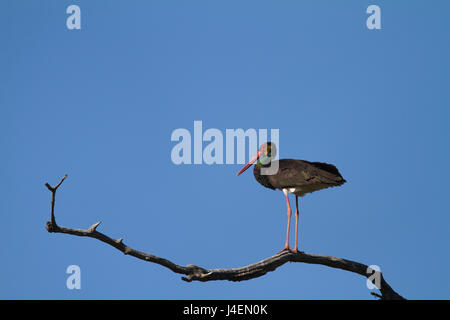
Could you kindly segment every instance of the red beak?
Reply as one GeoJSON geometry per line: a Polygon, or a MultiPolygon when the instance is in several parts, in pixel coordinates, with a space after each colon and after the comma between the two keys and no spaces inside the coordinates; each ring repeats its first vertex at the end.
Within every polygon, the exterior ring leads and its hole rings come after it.
{"type": "Polygon", "coordinates": [[[236,176],[238,176],[249,168],[260,156],[260,151],[258,151],[254,157],[238,172],[236,176]]]}

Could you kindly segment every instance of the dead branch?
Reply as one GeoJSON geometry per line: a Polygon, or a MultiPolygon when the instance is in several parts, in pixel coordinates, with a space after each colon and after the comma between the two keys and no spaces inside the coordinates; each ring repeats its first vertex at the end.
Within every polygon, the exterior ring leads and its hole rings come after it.
{"type": "MultiPolygon", "coordinates": [[[[185,266],[178,265],[166,259],[144,252],[136,250],[128,246],[123,242],[123,238],[114,239],[96,230],[102,221],[97,222],[87,229],[74,229],[56,225],[54,212],[56,192],[67,176],[66,174],[54,188],[47,183],[44,185],[52,192],[51,209],[51,221],[46,221],[46,228],[49,233],[61,233],[97,239],[113,247],[127,255],[130,255],[142,260],[158,264],[167,268],[176,273],[186,275],[181,279],[188,282],[195,281],[201,281],[203,282],[215,280],[243,281],[263,276],[267,273],[275,270],[287,262],[296,262],[313,264],[317,264],[340,269],[359,274],[368,278],[374,273],[367,265],[349,260],[330,256],[311,254],[301,252],[295,253],[286,251],[275,255],[253,264],[239,268],[225,269],[206,269],[195,265],[189,264],[185,266]]],[[[404,298],[394,291],[385,280],[380,272],[380,278],[379,290],[382,295],[372,292],[371,294],[383,300],[404,300],[404,298]]],[[[371,281],[375,284],[375,280],[371,281]]]]}

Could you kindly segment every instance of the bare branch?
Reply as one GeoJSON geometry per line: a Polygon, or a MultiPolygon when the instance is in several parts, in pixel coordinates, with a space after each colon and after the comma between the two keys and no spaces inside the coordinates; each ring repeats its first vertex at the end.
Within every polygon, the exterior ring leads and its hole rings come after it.
{"type": "MultiPolygon", "coordinates": [[[[46,226],[47,231],[51,233],[61,233],[97,239],[113,247],[127,255],[130,255],[142,260],[158,264],[167,268],[176,273],[186,275],[181,279],[188,282],[195,281],[201,281],[203,282],[215,280],[243,281],[263,276],[267,273],[273,271],[288,262],[296,262],[312,264],[317,264],[340,269],[359,274],[367,278],[370,277],[372,271],[367,265],[345,259],[329,256],[310,254],[302,252],[295,253],[286,251],[275,255],[253,264],[239,268],[225,269],[206,269],[195,265],[189,264],[185,266],[178,265],[166,259],[144,252],[136,250],[124,244],[123,238],[114,239],[96,230],[101,221],[94,224],[86,230],[82,229],[74,229],[56,225],[54,214],[55,193],[67,176],[66,174],[55,187],[51,187],[48,183],[45,184],[52,193],[51,221],[47,221],[46,226]]],[[[403,300],[404,298],[394,291],[384,279],[380,272],[381,279],[379,288],[381,295],[373,292],[370,294],[385,300],[403,300]]]]}
{"type": "Polygon", "coordinates": [[[67,177],[67,174],[65,174],[58,184],[56,186],[52,187],[47,183],[44,185],[52,192],[51,207],[51,224],[55,226],[56,226],[56,222],[54,214],[55,199],[55,195],[57,190],[62,183],[67,177]]]}

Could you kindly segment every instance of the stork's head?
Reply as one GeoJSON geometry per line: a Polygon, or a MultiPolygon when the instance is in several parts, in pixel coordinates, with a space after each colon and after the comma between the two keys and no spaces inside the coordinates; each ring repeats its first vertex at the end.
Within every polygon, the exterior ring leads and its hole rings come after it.
{"type": "Polygon", "coordinates": [[[275,157],[277,153],[277,149],[275,143],[271,142],[267,142],[263,144],[262,144],[259,149],[255,155],[237,174],[237,176],[238,176],[249,168],[253,163],[257,161],[257,166],[268,166],[275,157]]]}

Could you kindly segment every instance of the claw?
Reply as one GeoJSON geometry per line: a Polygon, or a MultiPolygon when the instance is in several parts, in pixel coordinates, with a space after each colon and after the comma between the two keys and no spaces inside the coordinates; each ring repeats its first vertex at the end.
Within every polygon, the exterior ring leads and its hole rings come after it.
{"type": "Polygon", "coordinates": [[[288,245],[287,247],[285,247],[280,251],[276,254],[280,254],[286,251],[291,252],[293,252],[288,245]]]}

